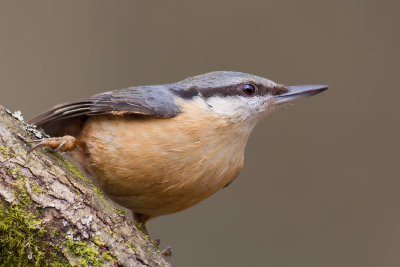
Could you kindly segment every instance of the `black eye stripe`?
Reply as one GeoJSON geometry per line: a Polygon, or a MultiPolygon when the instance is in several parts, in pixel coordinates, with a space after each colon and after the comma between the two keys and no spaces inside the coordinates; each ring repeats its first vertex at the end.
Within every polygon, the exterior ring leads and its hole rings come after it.
{"type": "Polygon", "coordinates": [[[185,99],[191,99],[195,97],[200,95],[205,98],[209,98],[215,96],[243,96],[249,94],[244,93],[243,88],[244,85],[250,85],[256,88],[257,95],[263,96],[264,95],[276,95],[280,93],[280,87],[264,87],[258,84],[253,84],[248,82],[248,83],[239,84],[230,86],[212,88],[214,87],[203,88],[193,87],[182,89],[176,88],[172,88],[171,91],[185,99]]]}

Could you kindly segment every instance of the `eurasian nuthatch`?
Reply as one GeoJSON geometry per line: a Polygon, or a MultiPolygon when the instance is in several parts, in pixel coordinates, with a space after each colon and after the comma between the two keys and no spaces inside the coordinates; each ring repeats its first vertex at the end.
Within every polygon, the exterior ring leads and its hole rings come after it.
{"type": "Polygon", "coordinates": [[[283,86],[267,79],[244,73],[223,71],[219,71],[189,78],[173,84],[133,87],[98,94],[83,100],[60,105],[34,118],[31,122],[41,127],[54,138],[43,139],[32,150],[45,145],[61,151],[71,151],[71,155],[112,199],[121,205],[132,210],[135,220],[143,223],[152,218],[162,215],[173,213],[190,207],[210,196],[233,181],[242,169],[246,144],[250,134],[258,122],[283,104],[299,98],[314,95],[327,89],[326,85],[283,86]]]}

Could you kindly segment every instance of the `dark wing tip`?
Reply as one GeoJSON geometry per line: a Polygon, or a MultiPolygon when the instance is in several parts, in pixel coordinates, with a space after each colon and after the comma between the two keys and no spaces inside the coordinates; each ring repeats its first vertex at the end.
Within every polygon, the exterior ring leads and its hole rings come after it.
{"type": "Polygon", "coordinates": [[[39,126],[47,123],[52,121],[56,121],[73,117],[81,116],[88,112],[93,104],[91,101],[82,101],[78,102],[72,102],[58,105],[54,107],[48,111],[38,115],[28,122],[39,126]]]}

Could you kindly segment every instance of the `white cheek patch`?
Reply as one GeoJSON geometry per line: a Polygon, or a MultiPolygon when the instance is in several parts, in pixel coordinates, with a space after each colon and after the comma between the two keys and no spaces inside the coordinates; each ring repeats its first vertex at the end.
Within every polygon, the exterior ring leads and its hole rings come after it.
{"type": "Polygon", "coordinates": [[[206,103],[208,104],[209,108],[219,115],[227,117],[234,121],[241,121],[246,119],[250,117],[259,117],[269,111],[273,101],[271,96],[255,96],[251,97],[239,96],[228,96],[224,97],[218,96],[214,96],[206,99],[206,103]]]}

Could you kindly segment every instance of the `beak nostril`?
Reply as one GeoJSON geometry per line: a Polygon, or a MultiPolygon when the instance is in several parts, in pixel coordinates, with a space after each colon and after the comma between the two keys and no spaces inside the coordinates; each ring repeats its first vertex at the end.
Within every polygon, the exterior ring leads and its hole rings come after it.
{"type": "Polygon", "coordinates": [[[283,94],[288,92],[289,91],[285,86],[285,85],[280,84],[276,84],[272,90],[272,95],[274,96],[283,94]]]}

